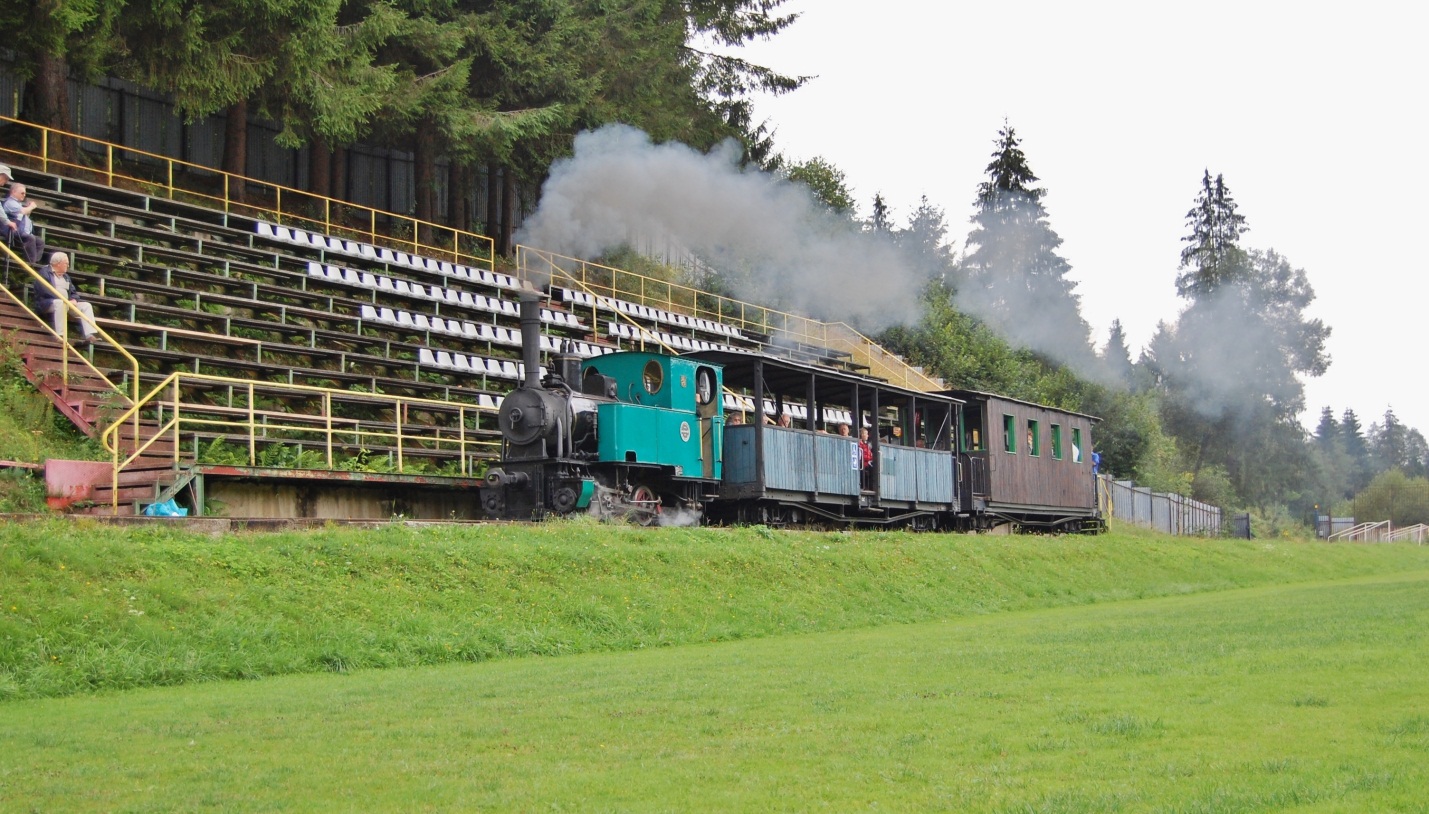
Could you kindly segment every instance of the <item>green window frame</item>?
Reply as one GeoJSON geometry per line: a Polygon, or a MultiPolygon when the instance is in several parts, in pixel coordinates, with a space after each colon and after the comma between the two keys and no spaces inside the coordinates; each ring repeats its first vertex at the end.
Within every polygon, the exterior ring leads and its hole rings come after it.
{"type": "Polygon", "coordinates": [[[1027,425],[1027,430],[1029,454],[1034,457],[1040,456],[1041,451],[1040,440],[1041,442],[1039,422],[1028,418],[1027,425]]]}
{"type": "Polygon", "coordinates": [[[1062,442],[1062,429],[1060,425],[1056,424],[1051,424],[1050,430],[1053,460],[1061,460],[1063,457],[1062,442]]]}
{"type": "Polygon", "coordinates": [[[1007,453],[1016,454],[1017,450],[1016,441],[1016,421],[1014,416],[1006,414],[1004,416],[1004,440],[1005,450],[1007,453]]]}

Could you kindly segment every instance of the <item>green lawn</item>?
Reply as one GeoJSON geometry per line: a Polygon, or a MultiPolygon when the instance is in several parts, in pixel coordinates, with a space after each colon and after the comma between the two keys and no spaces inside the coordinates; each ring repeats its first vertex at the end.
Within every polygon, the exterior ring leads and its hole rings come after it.
{"type": "Polygon", "coordinates": [[[1125,528],[1100,537],[1011,537],[863,532],[774,532],[768,529],[639,529],[587,523],[556,523],[539,526],[410,526],[208,536],[160,524],[121,529],[78,521],[0,524],[0,702],[150,686],[309,673],[485,661],[522,656],[609,652],[840,630],[1255,586],[1429,569],[1429,546],[1352,546],[1297,542],[1176,539],[1125,528]]]}
{"type": "Polygon", "coordinates": [[[963,619],[626,652],[205,684],[0,704],[0,811],[409,811],[432,810],[676,811],[855,810],[1011,812],[1429,812],[1429,570],[1399,574],[969,617],[963,619]]]}

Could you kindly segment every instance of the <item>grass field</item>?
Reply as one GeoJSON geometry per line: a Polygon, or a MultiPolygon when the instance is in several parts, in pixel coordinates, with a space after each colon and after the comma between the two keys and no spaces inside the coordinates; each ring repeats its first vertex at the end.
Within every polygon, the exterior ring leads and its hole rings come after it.
{"type": "Polygon", "coordinates": [[[856,810],[1007,812],[1426,812],[1429,801],[1429,570],[1392,575],[980,616],[956,620],[617,653],[219,683],[0,704],[0,811],[406,811],[433,810],[675,811],[856,810]]]}
{"type": "Polygon", "coordinates": [[[1130,529],[1099,537],[1006,537],[861,533],[778,533],[765,529],[638,529],[579,523],[526,526],[391,526],[211,537],[161,525],[122,529],[81,522],[56,521],[34,524],[0,523],[0,701],[240,678],[484,661],[520,656],[631,650],[866,627],[1429,568],[1429,546],[1332,546],[1297,542],[1172,539],[1130,529]]]}

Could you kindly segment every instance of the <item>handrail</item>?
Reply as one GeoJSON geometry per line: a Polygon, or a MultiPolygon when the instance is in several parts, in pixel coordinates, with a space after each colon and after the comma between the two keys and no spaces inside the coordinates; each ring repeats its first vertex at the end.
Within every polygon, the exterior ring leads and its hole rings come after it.
{"type": "Polygon", "coordinates": [[[112,456],[112,510],[118,511],[120,473],[169,435],[173,443],[173,461],[178,464],[183,429],[219,428],[248,439],[248,465],[257,465],[257,448],[261,437],[280,442],[288,432],[322,437],[326,467],[333,470],[335,436],[350,437],[357,446],[378,438],[395,444],[397,471],[404,469],[404,453],[421,442],[434,442],[439,448],[450,445],[459,456],[462,476],[469,475],[469,453],[498,443],[467,436],[467,417],[493,408],[473,404],[376,393],[348,391],[316,386],[263,381],[178,371],[166,377],[114,421],[101,435],[112,456]],[[187,402],[182,398],[186,387],[199,384],[240,387],[246,396],[241,407],[187,402]],[[371,405],[394,411],[395,431],[367,426],[380,421],[333,417],[334,402],[371,405]],[[318,397],[322,408],[314,413],[262,410],[256,405],[259,394],[318,397]],[[408,420],[408,413],[416,410],[455,413],[457,438],[443,437],[441,426],[408,420]],[[141,413],[150,407],[170,412],[148,439],[141,439],[137,430],[141,413]],[[118,432],[131,419],[136,427],[133,450],[122,461],[118,432]],[[218,413],[230,413],[230,418],[213,417],[218,413]]]}
{"type": "Polygon", "coordinates": [[[119,180],[136,185],[144,193],[179,201],[178,193],[214,204],[225,213],[319,226],[326,234],[368,238],[368,242],[383,242],[412,249],[415,254],[446,255],[454,262],[495,270],[494,241],[489,237],[397,213],[389,212],[262,180],[232,174],[225,171],[1,115],[0,122],[38,132],[39,154],[30,153],[12,146],[24,139],[12,139],[5,152],[38,160],[43,172],[49,172],[52,164],[74,172],[98,175],[111,187],[119,180]],[[69,139],[103,148],[103,168],[96,168],[51,156],[52,140],[69,139]],[[125,174],[123,156],[116,157],[116,152],[163,164],[160,179],[125,174]],[[233,188],[238,185],[271,191],[272,207],[244,203],[232,197],[233,188]],[[221,180],[219,195],[203,190],[198,183],[183,184],[188,174],[221,180]],[[360,227],[338,217],[347,212],[366,222],[360,227]],[[422,242],[422,233],[443,237],[441,244],[422,242]],[[393,225],[382,233],[377,227],[379,215],[393,225]],[[410,230],[410,237],[398,233],[410,230]],[[464,250],[463,243],[474,251],[464,250]]]}
{"type": "MultiPolygon", "coordinates": [[[[96,334],[113,350],[126,360],[129,367],[131,392],[127,394],[67,341],[68,331],[62,336],[54,330],[51,320],[34,312],[26,303],[23,296],[17,294],[7,285],[4,292],[27,313],[33,317],[60,341],[63,353],[61,360],[61,376],[67,383],[69,374],[70,356],[75,356],[90,373],[107,384],[116,393],[127,398],[131,404],[138,400],[140,366],[138,360],[97,324],[93,325],[96,334]]],[[[33,284],[44,286],[58,302],[64,303],[70,317],[79,318],[79,312],[75,305],[6,244],[0,242],[0,247],[7,259],[13,261],[30,276],[33,284]]]]}
{"type": "Polygon", "coordinates": [[[1369,533],[1383,528],[1392,532],[1392,524],[1387,520],[1372,522],[1364,522],[1353,527],[1328,536],[1326,541],[1368,539],[1369,533]]]}
{"type": "Polygon", "coordinates": [[[1420,523],[1394,530],[1389,534],[1387,540],[1392,541],[1407,540],[1412,537],[1414,542],[1421,545],[1429,538],[1429,526],[1424,523],[1420,523]]]}
{"type": "MultiPolygon", "coordinates": [[[[516,251],[518,276],[534,285],[537,278],[569,280],[587,293],[635,301],[642,305],[670,310],[756,332],[850,353],[851,359],[895,384],[924,391],[945,390],[941,382],[916,370],[846,323],[830,323],[705,291],[678,283],[656,279],[641,274],[518,244],[516,251]]],[[[592,310],[593,323],[599,321],[599,311],[596,305],[592,310]]]]}

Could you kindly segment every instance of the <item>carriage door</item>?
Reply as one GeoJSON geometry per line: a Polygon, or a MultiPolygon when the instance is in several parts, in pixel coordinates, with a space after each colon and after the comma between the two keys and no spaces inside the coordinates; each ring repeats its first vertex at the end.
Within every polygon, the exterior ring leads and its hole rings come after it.
{"type": "Polygon", "coordinates": [[[709,479],[716,478],[715,466],[717,454],[721,447],[716,438],[715,418],[721,414],[720,405],[721,399],[714,369],[707,367],[698,367],[695,376],[695,390],[696,410],[699,421],[702,469],[702,477],[709,479]]]}

